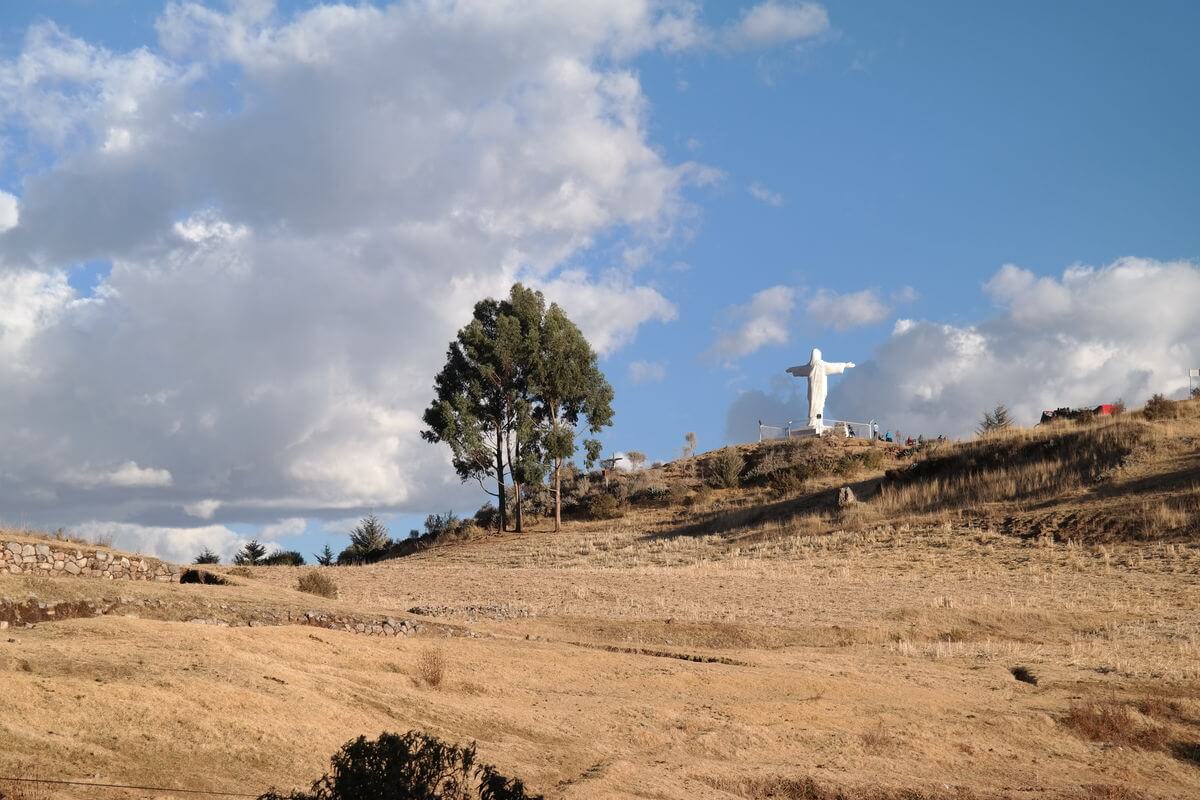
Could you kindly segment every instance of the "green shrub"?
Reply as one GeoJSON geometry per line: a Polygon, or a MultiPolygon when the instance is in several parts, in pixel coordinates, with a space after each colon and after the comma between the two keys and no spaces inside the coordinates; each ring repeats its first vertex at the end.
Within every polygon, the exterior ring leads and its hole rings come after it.
{"type": "Polygon", "coordinates": [[[584,500],[583,507],[585,515],[590,519],[597,520],[615,519],[622,516],[621,504],[612,494],[604,493],[597,493],[589,496],[584,500]]]}
{"type": "Polygon", "coordinates": [[[662,484],[648,484],[632,492],[629,497],[629,502],[635,505],[644,506],[654,506],[665,505],[670,502],[671,493],[670,488],[662,484]]]}
{"type": "Polygon", "coordinates": [[[789,495],[797,493],[803,490],[808,477],[807,472],[803,467],[790,467],[772,472],[767,479],[767,485],[774,491],[782,495],[789,495]]]}
{"type": "Polygon", "coordinates": [[[482,506],[474,515],[474,522],[480,528],[486,530],[498,529],[499,525],[499,512],[497,507],[489,501],[482,506]]]}
{"type": "Polygon", "coordinates": [[[741,477],[745,464],[745,460],[741,453],[733,448],[724,448],[716,453],[708,462],[705,477],[706,483],[714,488],[737,488],[741,482],[741,477]]]}
{"type": "Polygon", "coordinates": [[[338,594],[336,582],[332,578],[318,570],[314,569],[301,575],[296,587],[300,591],[328,598],[336,598],[338,594]]]}
{"type": "Polygon", "coordinates": [[[1175,402],[1170,400],[1160,393],[1156,393],[1146,403],[1143,411],[1145,418],[1149,420],[1168,419],[1179,417],[1179,409],[1175,402]]]}
{"type": "Polygon", "coordinates": [[[259,564],[263,566],[305,566],[305,558],[297,551],[279,551],[262,559],[259,564]]]}
{"type": "Polygon", "coordinates": [[[870,470],[875,471],[882,469],[886,460],[882,449],[872,448],[862,454],[861,459],[863,467],[870,470]]]}
{"type": "Polygon", "coordinates": [[[446,743],[435,737],[416,731],[403,735],[383,733],[373,742],[361,736],[345,745],[332,757],[330,772],[313,783],[310,791],[281,794],[274,790],[260,796],[258,800],[434,800],[441,798],[460,800],[541,800],[540,796],[529,794],[520,779],[511,779],[499,774],[494,766],[477,762],[475,746],[463,747],[446,743]]]}
{"type": "Polygon", "coordinates": [[[840,476],[848,476],[856,472],[859,466],[859,461],[851,456],[847,455],[842,455],[834,465],[833,472],[840,476]]]}

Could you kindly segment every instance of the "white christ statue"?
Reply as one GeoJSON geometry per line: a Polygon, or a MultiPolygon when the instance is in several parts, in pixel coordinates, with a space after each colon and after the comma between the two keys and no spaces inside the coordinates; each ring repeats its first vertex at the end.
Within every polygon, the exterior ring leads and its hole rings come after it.
{"type": "Polygon", "coordinates": [[[822,360],[820,349],[814,348],[811,353],[810,361],[806,364],[792,367],[786,370],[795,377],[808,377],[809,426],[819,434],[823,429],[823,412],[827,391],[827,375],[840,374],[846,369],[856,367],[853,362],[829,362],[822,360]]]}

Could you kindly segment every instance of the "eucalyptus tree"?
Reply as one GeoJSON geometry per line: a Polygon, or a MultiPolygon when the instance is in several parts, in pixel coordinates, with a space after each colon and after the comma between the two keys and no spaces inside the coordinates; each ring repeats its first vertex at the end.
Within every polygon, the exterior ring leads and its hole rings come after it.
{"type": "Polygon", "coordinates": [[[446,363],[434,380],[435,398],[422,417],[427,428],[420,433],[427,442],[447,444],[451,450],[453,467],[462,481],[476,480],[484,491],[496,498],[501,530],[507,525],[507,449],[509,429],[512,423],[511,392],[516,360],[509,350],[513,322],[499,301],[489,298],[476,303],[471,321],[459,331],[448,347],[446,363]],[[494,478],[496,491],[489,491],[484,482],[494,478]]]}
{"type": "MultiPolygon", "coordinates": [[[[446,364],[435,380],[435,398],[424,415],[426,441],[450,445],[454,468],[462,481],[474,480],[497,501],[502,530],[509,520],[507,480],[512,479],[516,531],[524,530],[524,487],[542,482],[548,470],[554,474],[555,530],[561,528],[561,472],[564,461],[575,455],[574,430],[584,421],[593,433],[612,423],[612,389],[597,366],[598,358],[577,327],[556,304],[547,308],[543,294],[517,283],[505,300],[486,299],[476,304],[472,320],[457,335],[448,348],[446,364]],[[484,482],[494,478],[496,491],[489,491],[484,482]]],[[[589,460],[599,454],[599,442],[586,441],[589,460]]]]}
{"type": "MultiPolygon", "coordinates": [[[[563,464],[575,454],[575,432],[582,423],[590,433],[597,433],[604,427],[611,425],[613,390],[598,366],[598,357],[580,330],[557,304],[551,304],[542,317],[539,352],[532,371],[531,392],[535,401],[535,416],[544,428],[543,445],[553,473],[555,531],[561,530],[561,480],[563,464]]],[[[591,438],[585,442],[589,463],[599,455],[599,442],[591,438]]]]}

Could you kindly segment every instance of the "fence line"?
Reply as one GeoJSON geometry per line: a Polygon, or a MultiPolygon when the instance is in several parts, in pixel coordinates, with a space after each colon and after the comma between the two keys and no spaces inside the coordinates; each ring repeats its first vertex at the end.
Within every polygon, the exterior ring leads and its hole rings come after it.
{"type": "MultiPolygon", "coordinates": [[[[835,435],[847,437],[866,438],[873,438],[878,430],[876,421],[863,422],[829,419],[823,419],[821,427],[821,435],[835,435]]],[[[811,435],[812,429],[805,425],[796,425],[791,421],[783,425],[775,425],[765,424],[760,421],[758,425],[759,429],[759,441],[774,439],[786,439],[802,435],[811,435]]]]}

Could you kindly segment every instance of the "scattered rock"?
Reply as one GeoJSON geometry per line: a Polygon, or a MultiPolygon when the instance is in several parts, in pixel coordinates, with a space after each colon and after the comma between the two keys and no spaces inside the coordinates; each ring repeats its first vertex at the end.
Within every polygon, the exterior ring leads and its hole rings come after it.
{"type": "Polygon", "coordinates": [[[857,504],[858,500],[853,491],[849,486],[843,486],[838,490],[837,505],[840,509],[857,504]]]}

